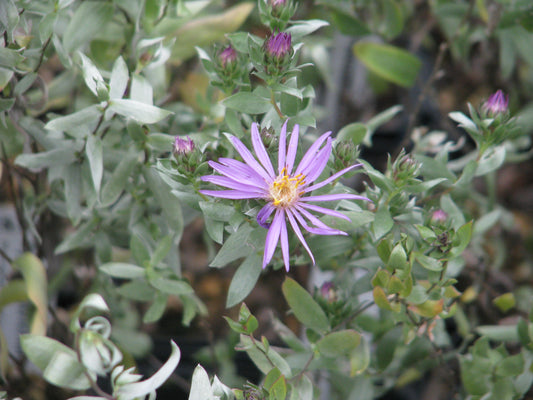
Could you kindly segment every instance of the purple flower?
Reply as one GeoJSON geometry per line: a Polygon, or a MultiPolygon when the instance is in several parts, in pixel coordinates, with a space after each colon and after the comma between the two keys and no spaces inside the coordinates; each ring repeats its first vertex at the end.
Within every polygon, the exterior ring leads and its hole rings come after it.
{"type": "Polygon", "coordinates": [[[180,138],[182,137],[177,136],[174,143],[173,152],[175,155],[182,156],[188,155],[194,151],[195,147],[195,145],[191,138],[187,136],[185,139],[180,138]]]}
{"type": "Polygon", "coordinates": [[[490,96],[484,104],[483,107],[488,114],[494,115],[506,113],[508,110],[508,95],[506,95],[500,90],[490,96]]]}
{"type": "Polygon", "coordinates": [[[253,122],[251,130],[252,143],[256,158],[237,137],[231,136],[230,140],[244,162],[221,157],[217,162],[210,161],[209,165],[222,176],[204,176],[200,179],[230,189],[228,190],[200,190],[203,194],[226,199],[259,199],[267,202],[257,215],[257,222],[268,230],[264,249],[263,268],[271,261],[279,240],[286,270],[289,271],[289,246],[287,221],[314,263],[314,257],[302,233],[300,226],[310,233],[324,235],[348,235],[344,232],[327,226],[314,215],[311,211],[349,220],[345,215],[337,211],[312,204],[309,202],[334,201],[345,199],[370,201],[365,197],[347,193],[342,193],[312,196],[307,194],[332,182],[350,170],[360,166],[360,164],[353,165],[334,174],[320,183],[313,183],[321,174],[326,166],[332,150],[331,132],[325,133],[314,142],[296,166],[295,162],[299,137],[299,126],[295,125],[287,148],[287,122],[280,131],[277,174],[261,139],[257,124],[253,122]],[[272,221],[267,222],[272,215],[272,221]]]}
{"type": "Polygon", "coordinates": [[[228,46],[220,53],[219,58],[222,68],[226,68],[227,66],[232,64],[236,62],[237,58],[237,53],[233,47],[232,46],[228,46]]]}
{"type": "Polygon", "coordinates": [[[287,0],[270,0],[270,5],[271,3],[272,7],[284,6],[287,2],[287,0]]]}
{"type": "Polygon", "coordinates": [[[268,38],[265,42],[265,47],[267,55],[275,59],[280,60],[284,59],[292,51],[291,40],[291,34],[289,33],[282,32],[273,35],[268,38]]]}

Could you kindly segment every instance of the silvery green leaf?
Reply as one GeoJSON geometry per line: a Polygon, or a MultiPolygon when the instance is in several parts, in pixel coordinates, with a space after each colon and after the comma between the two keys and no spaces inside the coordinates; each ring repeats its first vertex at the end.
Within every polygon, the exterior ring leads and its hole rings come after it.
{"type": "Polygon", "coordinates": [[[172,112],[164,109],[137,101],[128,99],[113,99],[109,101],[109,109],[116,113],[133,119],[146,124],[152,124],[160,121],[172,114],[172,112]]]}
{"type": "Polygon", "coordinates": [[[205,370],[201,365],[197,365],[194,371],[192,378],[191,388],[188,400],[214,400],[213,393],[207,372],[205,370]]]}
{"type": "Polygon", "coordinates": [[[129,79],[129,75],[128,68],[122,56],[119,56],[116,60],[113,66],[109,83],[110,88],[109,91],[109,95],[111,99],[122,98],[127,87],[129,79]]]}
{"type": "Polygon", "coordinates": [[[93,183],[97,196],[99,192],[103,174],[103,147],[101,139],[98,137],[92,135],[88,137],[85,150],[89,163],[93,183]]]}
{"type": "Polygon", "coordinates": [[[154,391],[162,385],[174,371],[178,364],[181,356],[178,346],[171,340],[172,351],[170,356],[166,363],[150,378],[146,380],[138,382],[127,384],[119,388],[116,392],[118,400],[132,400],[136,398],[145,396],[154,391]]]}
{"type": "Polygon", "coordinates": [[[102,75],[91,60],[81,52],[78,52],[77,54],[81,61],[81,67],[85,82],[87,86],[95,96],[100,97],[101,91],[107,91],[102,75]]]}

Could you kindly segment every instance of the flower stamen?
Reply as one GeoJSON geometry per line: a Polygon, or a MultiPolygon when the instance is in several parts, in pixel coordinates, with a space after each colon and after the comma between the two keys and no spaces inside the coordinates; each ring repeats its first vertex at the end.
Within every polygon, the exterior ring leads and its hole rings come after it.
{"type": "Polygon", "coordinates": [[[285,167],[274,182],[270,185],[269,192],[271,198],[274,206],[284,208],[289,207],[299,200],[303,192],[298,188],[305,184],[305,176],[301,174],[293,176],[288,175],[285,167]]]}

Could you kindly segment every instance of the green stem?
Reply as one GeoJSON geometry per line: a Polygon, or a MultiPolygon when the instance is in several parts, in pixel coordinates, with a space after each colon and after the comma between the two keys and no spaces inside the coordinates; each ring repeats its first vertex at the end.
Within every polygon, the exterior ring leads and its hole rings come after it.
{"type": "Polygon", "coordinates": [[[271,99],[270,101],[274,108],[276,112],[282,121],[284,121],[286,118],[283,114],[278,106],[276,101],[275,98],[275,94],[273,90],[271,90],[271,99]]]}

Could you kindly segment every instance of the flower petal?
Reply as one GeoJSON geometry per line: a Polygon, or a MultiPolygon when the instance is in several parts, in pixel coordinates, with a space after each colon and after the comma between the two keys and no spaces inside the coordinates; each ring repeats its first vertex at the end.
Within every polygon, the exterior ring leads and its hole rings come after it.
{"type": "Polygon", "coordinates": [[[295,172],[295,175],[299,174],[303,170],[308,168],[311,163],[315,160],[316,153],[322,144],[331,134],[331,132],[326,132],[317,139],[311,146],[305,154],[299,164],[295,172]]]}
{"type": "Polygon", "coordinates": [[[224,158],[219,158],[218,163],[210,160],[208,163],[214,170],[220,173],[230,177],[239,175],[244,176],[257,182],[265,185],[265,179],[252,168],[248,165],[242,162],[236,160],[224,158]]]}
{"type": "Polygon", "coordinates": [[[303,203],[301,203],[300,206],[313,211],[318,212],[332,216],[344,219],[351,222],[350,218],[343,214],[338,211],[322,207],[315,205],[303,203]]]}
{"type": "Polygon", "coordinates": [[[306,241],[305,240],[296,220],[292,214],[298,212],[290,209],[286,209],[286,214],[293,230],[298,238],[310,257],[313,263],[313,265],[315,264],[315,260],[313,255],[306,241]]]}
{"type": "Polygon", "coordinates": [[[199,190],[199,192],[205,195],[221,198],[238,200],[243,199],[249,199],[261,197],[257,193],[248,191],[236,190],[199,190]]]}
{"type": "Polygon", "coordinates": [[[335,194],[321,195],[313,196],[301,197],[299,201],[331,201],[347,199],[348,200],[360,200],[371,201],[371,200],[363,196],[346,193],[338,193],[340,194],[335,194]]]}
{"type": "Polygon", "coordinates": [[[267,234],[265,244],[263,263],[262,268],[264,269],[271,260],[275,251],[280,236],[281,230],[281,226],[284,222],[284,211],[281,209],[277,209],[277,210],[267,234]]]}
{"type": "Polygon", "coordinates": [[[281,174],[284,167],[285,167],[286,153],[286,133],[288,120],[286,120],[281,129],[279,140],[278,157],[278,174],[281,174]]]}
{"type": "Polygon", "coordinates": [[[267,153],[263,143],[256,123],[254,122],[251,127],[251,131],[252,143],[254,150],[260,162],[265,169],[270,175],[271,177],[275,177],[276,175],[269,157],[267,153]]]}
{"type": "Polygon", "coordinates": [[[320,175],[323,171],[328,161],[331,154],[332,144],[332,140],[328,136],[325,146],[321,150],[317,152],[316,156],[313,162],[309,163],[309,166],[300,172],[306,177],[305,180],[307,182],[314,182],[320,175]]]}
{"type": "Polygon", "coordinates": [[[289,243],[288,238],[287,228],[285,219],[284,219],[281,225],[280,236],[281,247],[282,251],[282,255],[286,271],[288,272],[290,267],[290,266],[289,243]]]}
{"type": "Polygon", "coordinates": [[[225,187],[230,189],[239,190],[256,193],[260,197],[266,196],[268,194],[264,187],[258,187],[252,184],[245,183],[242,180],[238,181],[232,178],[230,178],[223,176],[212,175],[208,176],[202,176],[201,179],[202,181],[214,183],[214,184],[225,187]]]}
{"type": "Polygon", "coordinates": [[[308,187],[304,189],[304,192],[312,192],[310,191],[316,190],[324,186],[337,179],[352,169],[353,169],[362,165],[363,164],[355,164],[342,170],[338,172],[321,182],[314,185],[308,187]]]}
{"type": "Polygon", "coordinates": [[[298,146],[299,136],[299,125],[295,124],[292,131],[291,135],[287,154],[285,162],[287,169],[287,174],[291,174],[293,168],[298,146]]]}
{"type": "Polygon", "coordinates": [[[347,235],[345,232],[332,228],[328,226],[321,221],[315,216],[306,210],[302,207],[298,205],[296,208],[301,216],[303,216],[309,220],[316,227],[311,227],[307,225],[307,224],[303,218],[299,220],[297,212],[295,215],[298,219],[298,220],[305,229],[312,233],[316,233],[322,235],[347,235]]]}
{"type": "Polygon", "coordinates": [[[258,213],[256,219],[259,225],[263,227],[268,229],[270,225],[266,223],[268,222],[267,221],[270,216],[275,209],[275,208],[272,203],[267,203],[258,213]]]}
{"type": "Polygon", "coordinates": [[[230,140],[235,148],[241,156],[246,164],[250,166],[255,171],[259,174],[270,184],[274,179],[274,177],[269,175],[267,171],[263,168],[246,147],[238,138],[234,136],[230,136],[230,140]]]}

